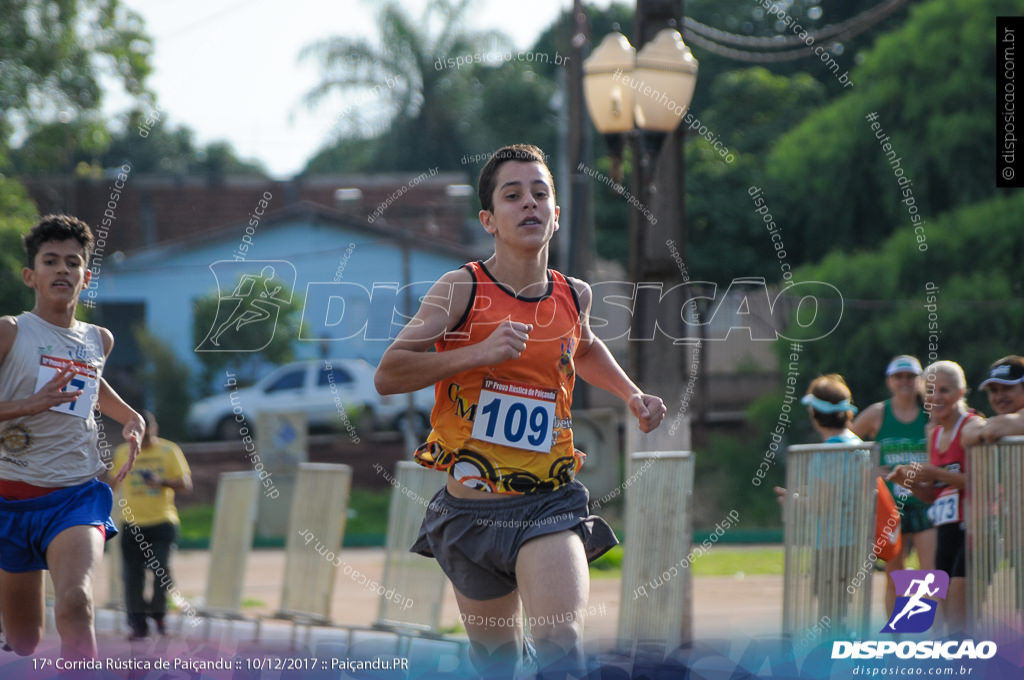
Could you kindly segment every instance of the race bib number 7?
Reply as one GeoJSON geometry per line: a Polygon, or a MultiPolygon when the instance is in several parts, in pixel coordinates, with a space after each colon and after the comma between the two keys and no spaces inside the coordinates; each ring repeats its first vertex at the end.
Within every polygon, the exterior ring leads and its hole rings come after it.
{"type": "Polygon", "coordinates": [[[497,381],[487,378],[484,382],[478,401],[472,434],[475,439],[511,447],[546,453],[550,452],[553,445],[553,430],[557,390],[497,381]]]}
{"type": "Polygon", "coordinates": [[[71,391],[82,390],[82,394],[75,400],[52,406],[50,410],[87,419],[98,397],[99,385],[99,378],[97,370],[93,366],[72,360],[42,355],[40,359],[40,364],[35,388],[37,392],[56,375],[70,365],[75,369],[75,374],[63,391],[71,391]]]}
{"type": "Polygon", "coordinates": [[[938,526],[958,522],[960,521],[959,512],[959,492],[954,492],[937,498],[927,512],[929,517],[934,525],[938,526]]]}

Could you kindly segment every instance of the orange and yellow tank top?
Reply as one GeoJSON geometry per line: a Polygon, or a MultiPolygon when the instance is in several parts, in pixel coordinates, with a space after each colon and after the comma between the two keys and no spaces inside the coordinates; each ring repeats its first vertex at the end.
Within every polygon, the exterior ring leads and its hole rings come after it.
{"type": "Polygon", "coordinates": [[[435,384],[435,403],[431,417],[432,430],[427,441],[416,450],[415,459],[420,465],[446,471],[460,483],[479,490],[508,494],[525,494],[555,490],[573,480],[586,455],[573,448],[571,406],[575,376],[574,355],[581,336],[579,299],[574,288],[560,272],[548,269],[548,289],[539,297],[518,296],[508,287],[496,281],[481,260],[464,265],[474,279],[472,293],[463,318],[434,345],[439,352],[483,342],[501,323],[510,320],[534,325],[520,358],[464,371],[435,384]]]}

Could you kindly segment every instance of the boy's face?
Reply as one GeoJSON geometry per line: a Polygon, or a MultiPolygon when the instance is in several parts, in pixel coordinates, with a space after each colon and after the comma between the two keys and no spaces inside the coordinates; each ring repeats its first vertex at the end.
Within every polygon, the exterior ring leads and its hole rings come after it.
{"type": "Polygon", "coordinates": [[[554,203],[553,189],[550,176],[540,163],[509,161],[499,166],[493,197],[493,211],[480,210],[479,217],[486,231],[505,244],[518,249],[533,249],[545,246],[558,228],[559,209],[554,203]]]}
{"type": "Polygon", "coordinates": [[[37,300],[74,302],[91,279],[91,271],[86,269],[85,250],[75,238],[60,241],[45,241],[40,247],[34,261],[34,268],[23,268],[23,278],[25,285],[35,290],[37,300]]]}
{"type": "Polygon", "coordinates": [[[1013,413],[1020,411],[1024,408],[1024,383],[1018,383],[1011,385],[1001,384],[1003,383],[992,382],[984,388],[987,390],[990,404],[997,414],[1001,415],[1013,413]]]}

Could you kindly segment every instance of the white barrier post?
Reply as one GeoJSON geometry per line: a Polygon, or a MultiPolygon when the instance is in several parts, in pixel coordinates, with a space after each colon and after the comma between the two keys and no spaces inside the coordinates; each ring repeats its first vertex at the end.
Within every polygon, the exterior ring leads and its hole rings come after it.
{"type": "Polygon", "coordinates": [[[624,482],[626,503],[626,526],[618,636],[622,647],[651,644],[669,652],[692,640],[692,584],[689,559],[692,536],[692,496],[694,472],[694,455],[687,451],[639,452],[632,455],[630,474],[624,482]]]}
{"type": "Polygon", "coordinates": [[[995,443],[972,447],[966,456],[967,488],[965,512],[967,551],[967,568],[968,628],[981,639],[1010,634],[1016,641],[1024,631],[1024,437],[1006,437],[995,443]]]}
{"type": "Polygon", "coordinates": [[[377,625],[389,628],[412,628],[436,633],[439,628],[441,610],[448,581],[436,560],[409,552],[409,548],[415,541],[431,498],[445,484],[446,474],[423,467],[411,461],[399,461],[392,482],[393,489],[390,501],[383,582],[385,593],[381,595],[377,625]]]}
{"type": "Polygon", "coordinates": [[[784,503],[785,562],[783,616],[783,634],[807,636],[826,627],[836,634],[866,634],[868,630],[875,559],[874,538],[876,499],[875,471],[878,464],[878,445],[872,441],[856,444],[826,444],[788,446],[786,478],[787,494],[784,503]]]}

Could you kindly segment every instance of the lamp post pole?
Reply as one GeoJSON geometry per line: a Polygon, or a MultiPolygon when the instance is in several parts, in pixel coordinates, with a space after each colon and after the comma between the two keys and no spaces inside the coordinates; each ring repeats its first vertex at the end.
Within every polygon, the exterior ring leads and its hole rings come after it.
{"type": "MultiPolygon", "coordinates": [[[[630,368],[644,390],[662,397],[669,409],[666,424],[673,419],[673,405],[683,396],[681,387],[687,383],[688,348],[673,344],[672,338],[686,337],[686,330],[674,298],[663,314],[658,312],[661,295],[681,282],[680,272],[669,251],[669,241],[673,241],[681,256],[685,257],[684,173],[682,152],[685,129],[681,126],[665,136],[658,152],[646,153],[643,144],[652,142],[652,137],[642,131],[632,137],[633,153],[632,190],[640,205],[648,208],[650,217],[635,209],[631,211],[630,234],[630,276],[638,286],[631,327],[630,368]],[[656,322],[670,337],[654,330],[656,322]]],[[[662,29],[682,26],[683,0],[637,0],[635,44],[639,50],[662,29]]],[[[656,448],[690,449],[688,419],[687,424],[677,429],[677,435],[669,442],[666,425],[655,432],[656,440],[665,444],[656,448]]]]}
{"type": "MultiPolygon", "coordinates": [[[[590,32],[588,20],[582,6],[582,0],[574,0],[573,13],[570,29],[570,50],[572,59],[568,65],[568,108],[570,121],[568,147],[570,187],[570,212],[568,216],[571,239],[568,245],[569,274],[590,282],[593,268],[592,253],[594,249],[593,181],[580,170],[580,165],[593,166],[591,126],[587,122],[583,90],[583,63],[589,54],[590,32]]],[[[586,385],[581,380],[575,389],[574,404],[581,408],[589,407],[590,395],[586,385]]]]}

